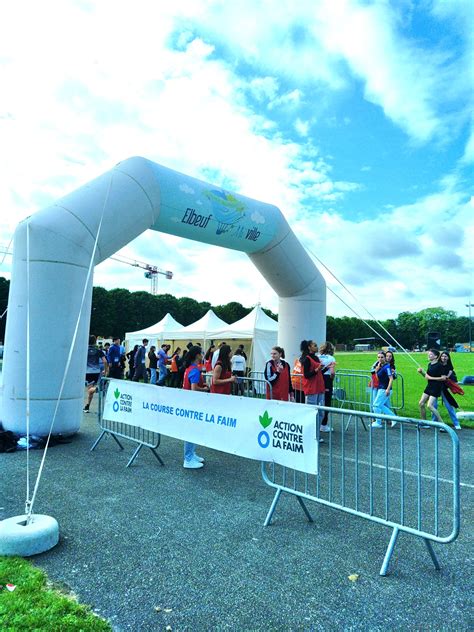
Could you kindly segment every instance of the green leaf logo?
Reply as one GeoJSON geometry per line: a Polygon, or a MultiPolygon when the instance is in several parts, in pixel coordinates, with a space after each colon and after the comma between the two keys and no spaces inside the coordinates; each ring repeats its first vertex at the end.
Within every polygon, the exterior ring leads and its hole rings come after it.
{"type": "Polygon", "coordinates": [[[120,392],[118,388],[116,388],[114,392],[114,395],[116,399],[118,399],[120,395],[120,392]]]}
{"type": "Polygon", "coordinates": [[[263,415],[264,416],[259,416],[259,421],[263,428],[266,428],[271,425],[272,421],[273,421],[272,417],[269,416],[267,411],[265,411],[263,415]]]}

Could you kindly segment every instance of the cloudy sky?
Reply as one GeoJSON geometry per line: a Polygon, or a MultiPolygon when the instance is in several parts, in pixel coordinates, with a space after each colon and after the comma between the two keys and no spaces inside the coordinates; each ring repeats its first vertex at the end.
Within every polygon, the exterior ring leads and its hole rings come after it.
{"type": "MultiPolygon", "coordinates": [[[[402,311],[440,305],[466,315],[472,282],[474,132],[472,119],[474,67],[474,3],[470,0],[314,0],[294,2],[271,0],[176,0],[172,1],[46,0],[40,3],[18,0],[3,6],[0,27],[0,245],[7,247],[17,222],[131,156],[140,155],[192,176],[280,207],[302,242],[328,266],[377,317],[391,317],[402,311]]],[[[244,255],[148,231],[121,252],[126,255],[174,271],[172,282],[160,277],[159,290],[218,304],[237,300],[248,306],[260,302],[276,311],[278,299],[244,255]]],[[[109,260],[96,268],[94,284],[136,290],[150,288],[140,270],[109,260]]],[[[347,307],[328,293],[328,314],[351,314],[347,307]]],[[[332,279],[328,284],[349,303],[355,304],[332,279]]],[[[10,257],[4,258],[0,275],[9,276],[10,257]]]]}

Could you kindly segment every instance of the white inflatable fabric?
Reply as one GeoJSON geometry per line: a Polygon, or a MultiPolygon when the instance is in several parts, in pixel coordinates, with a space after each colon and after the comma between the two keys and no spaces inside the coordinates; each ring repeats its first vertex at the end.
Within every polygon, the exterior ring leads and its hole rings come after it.
{"type": "MultiPolygon", "coordinates": [[[[48,433],[65,370],[100,221],[103,213],[102,229],[99,235],[94,265],[106,259],[149,228],[199,241],[245,252],[279,296],[279,344],[284,347],[289,358],[297,356],[301,338],[312,338],[320,342],[325,339],[326,308],[325,282],[277,207],[234,194],[158,165],[143,158],[136,157],[123,161],[111,170],[19,224],[15,233],[13,259],[4,352],[2,409],[0,418],[5,429],[21,434],[26,433],[26,321],[27,317],[26,236],[28,226],[30,246],[30,330],[31,348],[30,433],[43,436],[48,433]]],[[[79,430],[82,414],[92,292],[92,276],[89,281],[71,361],[52,434],[73,434],[79,430]]]]}

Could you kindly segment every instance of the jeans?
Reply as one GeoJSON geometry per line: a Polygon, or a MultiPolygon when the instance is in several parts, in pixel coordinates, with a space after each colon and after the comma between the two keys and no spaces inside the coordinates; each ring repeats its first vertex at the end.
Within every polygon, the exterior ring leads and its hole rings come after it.
{"type": "MultiPolygon", "coordinates": [[[[461,426],[457,417],[455,408],[451,404],[450,405],[443,392],[441,396],[444,405],[454,426],[461,426]]],[[[438,400],[436,399],[434,403],[434,407],[438,409],[438,400]]],[[[433,421],[438,421],[433,413],[432,418],[433,421]]]]}
{"type": "Polygon", "coordinates": [[[140,364],[135,367],[133,378],[133,381],[137,381],[137,382],[142,378],[144,382],[144,383],[148,383],[148,374],[146,369],[145,364],[140,364]]]}
{"type": "Polygon", "coordinates": [[[156,385],[157,381],[157,369],[155,368],[150,368],[150,383],[156,385]]]}
{"type": "Polygon", "coordinates": [[[193,460],[195,456],[196,444],[187,442],[184,442],[184,460],[187,461],[191,461],[193,460]]]}
{"type": "MultiPolygon", "coordinates": [[[[390,394],[386,395],[385,389],[381,388],[382,389],[377,389],[373,403],[373,408],[375,413],[390,415],[394,414],[389,406],[390,400],[390,394]]],[[[375,420],[379,423],[381,423],[380,419],[375,420]]]]}
{"type": "Polygon", "coordinates": [[[165,380],[167,376],[167,369],[165,365],[160,365],[159,368],[159,372],[158,385],[160,386],[164,386],[165,380]]]}
{"type": "MultiPolygon", "coordinates": [[[[314,405],[319,406],[324,406],[325,393],[310,394],[306,396],[306,404],[314,405]]],[[[318,409],[318,430],[320,423],[321,425],[324,415],[324,411],[318,409]]]]}

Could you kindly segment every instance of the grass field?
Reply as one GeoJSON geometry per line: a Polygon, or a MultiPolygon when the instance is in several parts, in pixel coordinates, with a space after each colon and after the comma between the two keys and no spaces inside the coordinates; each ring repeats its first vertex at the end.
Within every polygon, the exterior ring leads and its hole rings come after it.
{"type": "MultiPolygon", "coordinates": [[[[405,416],[419,418],[418,402],[427,382],[417,373],[417,368],[414,362],[404,353],[396,353],[395,360],[397,373],[403,375],[405,391],[405,407],[399,414],[405,416]]],[[[376,352],[362,353],[345,353],[341,352],[336,354],[337,369],[369,370],[376,358],[376,352]]],[[[461,380],[464,375],[474,375],[474,354],[461,354],[452,354],[452,360],[458,379],[461,380]]],[[[474,411],[474,386],[464,386],[465,396],[455,396],[459,406],[459,410],[468,411],[474,411]]],[[[412,356],[425,370],[428,363],[426,353],[413,353],[412,356]]],[[[446,409],[441,404],[440,412],[444,422],[450,423],[446,409]]],[[[463,427],[474,427],[474,421],[461,421],[463,427]]]]}
{"type": "Polygon", "coordinates": [[[40,570],[21,558],[5,558],[0,558],[0,618],[0,629],[5,632],[17,632],[21,630],[60,630],[92,632],[99,631],[110,631],[111,627],[103,620],[94,615],[88,607],[78,604],[73,595],[63,593],[56,587],[48,585],[46,575],[40,570]],[[16,586],[14,591],[10,592],[5,588],[6,584],[12,584],[16,586]]]}

